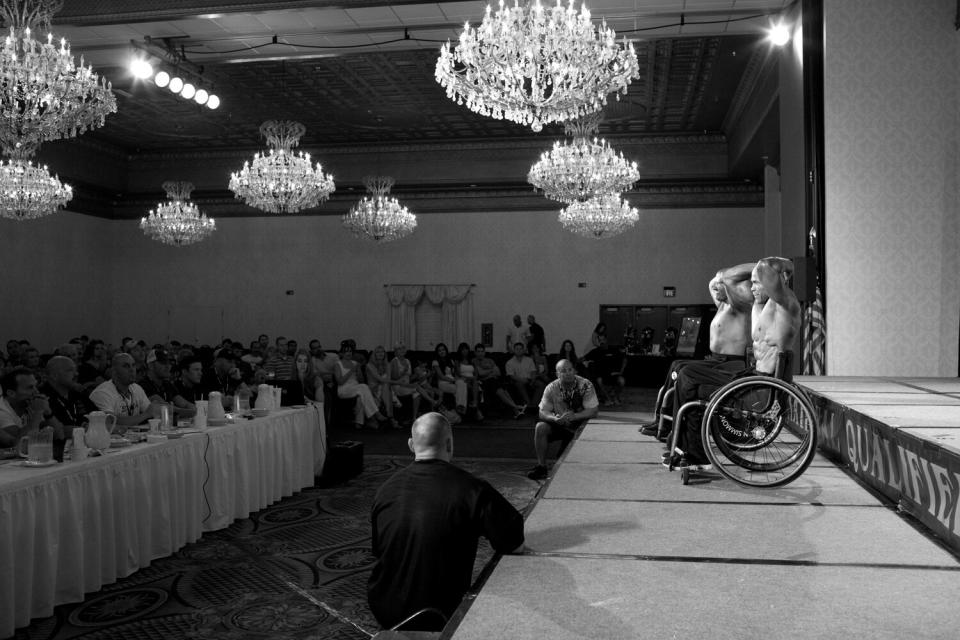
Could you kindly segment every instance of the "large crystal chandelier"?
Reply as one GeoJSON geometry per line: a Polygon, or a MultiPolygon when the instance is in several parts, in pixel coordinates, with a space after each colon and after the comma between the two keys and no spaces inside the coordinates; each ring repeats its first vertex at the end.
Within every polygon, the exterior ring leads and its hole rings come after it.
{"type": "Polygon", "coordinates": [[[41,142],[72,137],[104,124],[105,115],[116,112],[116,102],[109,83],[97,76],[90,67],[83,67],[83,57],[77,67],[65,39],[54,45],[52,34],[48,33],[45,41],[35,40],[33,34],[41,27],[49,28],[51,17],[63,6],[63,0],[0,0],[0,17],[10,29],[0,52],[0,143],[5,148],[26,148],[30,154],[41,142]]]}
{"type": "Polygon", "coordinates": [[[23,157],[15,156],[0,162],[0,216],[20,220],[37,218],[50,214],[63,207],[72,197],[72,188],[68,185],[61,183],[57,177],[50,174],[46,166],[40,167],[23,157]]]}
{"type": "Polygon", "coordinates": [[[371,195],[364,197],[343,216],[343,224],[357,237],[378,242],[386,242],[400,239],[412,233],[417,224],[416,216],[394,198],[388,195],[394,183],[392,176],[364,177],[364,183],[371,195]]]}
{"type": "Polygon", "coordinates": [[[301,152],[293,153],[292,148],[297,146],[306,129],[301,123],[292,121],[265,121],[260,128],[260,132],[270,147],[269,154],[255,154],[252,163],[246,161],[240,172],[231,174],[229,188],[236,196],[250,206],[272,213],[292,213],[317,206],[335,191],[333,175],[324,174],[318,162],[314,168],[309,154],[301,152]]]}
{"type": "Polygon", "coordinates": [[[615,153],[606,141],[596,139],[600,115],[594,114],[565,125],[566,132],[573,139],[562,143],[558,141],[550,151],[544,152],[528,173],[528,182],[544,192],[545,197],[565,203],[569,203],[586,200],[600,194],[627,191],[640,177],[636,162],[627,162],[622,154],[615,153]]]}
{"type": "Polygon", "coordinates": [[[609,237],[619,234],[634,225],[639,219],[638,211],[622,199],[620,194],[612,193],[594,197],[585,201],[572,203],[562,210],[559,216],[559,220],[566,229],[577,234],[597,239],[609,237]]]}
{"type": "Polygon", "coordinates": [[[590,13],[584,5],[577,13],[573,0],[565,8],[560,0],[553,7],[545,8],[536,0],[522,6],[515,0],[514,6],[508,7],[500,0],[499,10],[493,15],[489,4],[481,25],[475,29],[466,23],[454,51],[449,41],[443,46],[436,66],[435,77],[446,90],[448,97],[482,115],[532,126],[533,131],[540,131],[545,124],[565,121],[598,111],[606,104],[606,95],[614,91],[625,93],[627,85],[639,75],[637,58],[633,46],[624,39],[622,47],[615,42],[616,33],[603,22],[599,29],[593,26],[590,13]]]}
{"type": "Polygon", "coordinates": [[[156,209],[151,211],[141,219],[140,227],[147,236],[166,244],[177,246],[189,245],[201,241],[215,230],[215,220],[207,217],[199,211],[196,205],[189,200],[194,185],[189,182],[168,181],[163,183],[163,187],[166,192],[168,200],[157,205],[156,209]]]}

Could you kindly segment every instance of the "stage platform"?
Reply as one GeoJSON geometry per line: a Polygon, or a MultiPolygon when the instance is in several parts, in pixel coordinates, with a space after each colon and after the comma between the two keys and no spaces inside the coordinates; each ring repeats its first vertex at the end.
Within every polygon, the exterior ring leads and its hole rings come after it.
{"type": "MultiPolygon", "coordinates": [[[[443,636],[459,640],[599,638],[633,640],[640,638],[798,639],[852,637],[882,639],[957,637],[960,621],[960,561],[952,551],[825,456],[818,454],[810,468],[795,483],[775,489],[746,488],[713,474],[684,487],[678,472],[670,473],[658,463],[664,445],[637,432],[637,424],[651,418],[649,413],[603,413],[588,424],[552,472],[526,522],[526,552],[502,557],[455,627],[449,625],[443,636]]],[[[802,381],[812,389],[833,379],[806,378],[802,381]]],[[[960,414],[960,384],[951,406],[960,414]]],[[[848,393],[872,393],[855,388],[848,393]]]]}

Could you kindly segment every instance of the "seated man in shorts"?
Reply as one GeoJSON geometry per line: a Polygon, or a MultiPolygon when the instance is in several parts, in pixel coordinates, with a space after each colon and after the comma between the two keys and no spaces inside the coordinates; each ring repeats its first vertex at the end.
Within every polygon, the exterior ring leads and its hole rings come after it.
{"type": "Polygon", "coordinates": [[[557,379],[553,381],[545,388],[539,407],[539,420],[535,428],[535,449],[538,463],[528,475],[530,479],[539,480],[547,477],[546,456],[549,442],[561,440],[561,452],[573,438],[578,428],[591,418],[597,415],[599,404],[593,384],[585,378],[578,376],[571,362],[562,358],[556,365],[557,379]]]}

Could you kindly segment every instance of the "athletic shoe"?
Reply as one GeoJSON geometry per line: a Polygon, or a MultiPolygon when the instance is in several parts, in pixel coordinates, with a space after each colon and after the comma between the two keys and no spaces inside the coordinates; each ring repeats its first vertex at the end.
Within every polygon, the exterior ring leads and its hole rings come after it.
{"type": "Polygon", "coordinates": [[[656,437],[658,433],[659,429],[659,425],[655,423],[648,423],[641,426],[638,430],[642,435],[651,436],[656,437]]]}

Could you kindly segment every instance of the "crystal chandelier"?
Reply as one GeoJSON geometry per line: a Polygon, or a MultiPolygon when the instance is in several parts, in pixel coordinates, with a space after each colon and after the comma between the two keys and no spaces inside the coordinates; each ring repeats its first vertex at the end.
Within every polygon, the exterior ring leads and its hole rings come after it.
{"type": "Polygon", "coordinates": [[[63,207],[72,197],[72,188],[60,182],[58,178],[49,173],[46,166],[40,167],[23,157],[16,156],[0,162],[0,216],[20,220],[37,218],[50,214],[63,207]]]}
{"type": "Polygon", "coordinates": [[[640,177],[636,162],[630,163],[620,154],[615,153],[606,141],[596,139],[600,115],[595,114],[564,125],[566,132],[573,139],[562,143],[558,141],[550,151],[544,152],[528,173],[528,181],[551,199],[566,203],[586,200],[600,194],[621,192],[629,189],[640,177]]]}
{"type": "Polygon", "coordinates": [[[260,128],[260,132],[270,147],[269,154],[256,153],[252,163],[246,161],[240,172],[231,174],[229,189],[235,193],[236,198],[245,201],[247,205],[272,213],[292,213],[317,206],[328,198],[335,189],[333,175],[324,174],[318,162],[314,168],[309,154],[301,152],[293,153],[292,148],[297,146],[306,129],[301,123],[292,121],[265,121],[260,128]]]}
{"type": "Polygon", "coordinates": [[[638,211],[622,199],[619,193],[611,193],[598,196],[585,201],[574,202],[561,211],[558,219],[566,229],[577,234],[598,239],[614,236],[626,230],[635,224],[639,219],[638,211]]]}
{"type": "Polygon", "coordinates": [[[106,115],[116,112],[117,108],[111,85],[83,65],[83,57],[77,67],[65,39],[61,39],[58,46],[54,44],[52,34],[48,34],[45,42],[33,39],[33,32],[42,26],[49,28],[51,17],[63,6],[63,0],[0,0],[0,18],[11,28],[0,53],[0,110],[3,125],[0,129],[0,144],[5,148],[24,148],[29,155],[41,142],[72,137],[91,129],[103,126],[106,115]]]}
{"type": "Polygon", "coordinates": [[[482,115],[532,126],[533,131],[540,131],[545,124],[565,121],[598,111],[606,104],[607,94],[614,92],[626,93],[626,86],[639,75],[638,61],[632,44],[624,38],[622,47],[615,42],[616,33],[604,23],[595,29],[589,11],[582,4],[579,13],[574,8],[575,0],[568,0],[568,7],[562,6],[563,0],[557,0],[556,6],[545,8],[536,0],[522,7],[517,0],[509,8],[500,0],[499,10],[493,15],[489,4],[481,25],[475,29],[466,23],[454,51],[449,41],[442,47],[435,71],[436,80],[446,89],[448,97],[482,115]]]}
{"type": "Polygon", "coordinates": [[[400,205],[396,198],[389,197],[389,192],[395,181],[390,177],[364,177],[364,184],[372,195],[364,197],[343,216],[343,224],[357,237],[378,242],[388,242],[402,238],[412,233],[417,225],[417,217],[404,206],[400,205]]]}
{"type": "Polygon", "coordinates": [[[156,210],[152,210],[140,221],[140,227],[148,237],[169,245],[180,246],[196,243],[210,235],[215,229],[215,220],[207,217],[199,211],[195,204],[189,201],[190,195],[194,187],[192,183],[168,181],[163,183],[163,187],[167,194],[168,201],[157,204],[156,210]]]}

